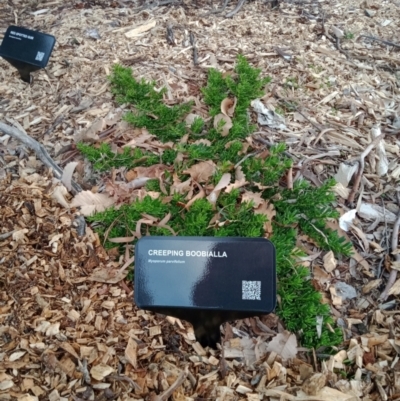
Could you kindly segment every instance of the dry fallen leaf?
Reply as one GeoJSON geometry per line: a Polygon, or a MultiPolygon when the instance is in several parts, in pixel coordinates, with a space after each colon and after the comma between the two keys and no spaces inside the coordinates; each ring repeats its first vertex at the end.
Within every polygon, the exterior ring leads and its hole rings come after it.
{"type": "Polygon", "coordinates": [[[214,174],[216,170],[216,166],[214,162],[210,160],[206,161],[203,161],[193,165],[189,168],[182,172],[185,174],[189,174],[193,180],[200,183],[203,182],[207,182],[210,177],[214,174]]]}
{"type": "Polygon", "coordinates": [[[177,174],[175,173],[174,172],[173,178],[173,182],[171,186],[170,187],[170,193],[171,195],[175,193],[184,194],[188,194],[188,199],[190,199],[193,193],[192,180],[191,178],[183,182],[181,182],[177,174]]]}
{"type": "Polygon", "coordinates": [[[253,202],[253,206],[254,208],[258,208],[260,205],[264,203],[264,199],[261,197],[262,193],[256,193],[249,191],[245,190],[243,194],[242,193],[242,198],[241,202],[253,202]]]}
{"type": "Polygon", "coordinates": [[[269,343],[267,348],[267,352],[274,352],[282,357],[283,360],[293,359],[297,354],[298,350],[297,345],[297,340],[295,334],[290,333],[290,332],[285,330],[281,333],[277,334],[269,343]]]}
{"type": "Polygon", "coordinates": [[[214,117],[214,128],[217,129],[221,129],[221,132],[221,136],[226,137],[229,133],[229,132],[233,125],[230,117],[223,114],[219,114],[214,117]],[[222,129],[221,126],[222,122],[221,121],[225,122],[224,123],[222,127],[222,129]]]}
{"type": "Polygon", "coordinates": [[[68,195],[68,191],[65,186],[60,184],[55,187],[51,195],[53,199],[54,199],[61,205],[66,208],[69,208],[70,206],[67,201],[66,202],[65,196],[68,195]]]}
{"type": "Polygon", "coordinates": [[[215,205],[219,195],[222,189],[226,188],[230,182],[231,178],[231,174],[227,173],[223,174],[223,175],[218,183],[211,193],[207,196],[208,201],[214,205],[215,205]]]}
{"type": "Polygon", "coordinates": [[[203,139],[199,139],[193,142],[193,144],[200,144],[198,145],[202,144],[206,146],[211,146],[211,141],[210,141],[207,139],[201,138],[203,139]]]}
{"type": "Polygon", "coordinates": [[[164,172],[169,170],[171,169],[167,166],[163,164],[156,164],[149,167],[135,167],[134,169],[130,170],[126,173],[126,180],[131,181],[138,178],[160,178],[164,172]]]}
{"type": "Polygon", "coordinates": [[[235,97],[234,99],[228,98],[223,99],[221,103],[221,113],[228,117],[232,117],[236,108],[237,98],[235,97]]]}
{"type": "Polygon", "coordinates": [[[237,189],[242,187],[246,185],[249,182],[247,182],[241,166],[238,166],[235,170],[235,182],[232,184],[228,185],[225,192],[230,193],[233,189],[237,189]]]}
{"type": "Polygon", "coordinates": [[[79,163],[77,162],[70,162],[65,166],[61,179],[62,184],[70,191],[71,191],[72,187],[71,183],[73,174],[76,167],[79,163]]]}
{"type": "Polygon", "coordinates": [[[191,126],[193,123],[197,118],[201,118],[200,116],[193,113],[189,113],[185,118],[185,121],[188,126],[191,126]]]}
{"type": "Polygon", "coordinates": [[[276,215],[276,211],[273,203],[270,203],[264,200],[263,201],[254,211],[255,214],[264,214],[267,218],[267,220],[264,225],[264,230],[267,235],[272,233],[272,223],[273,219],[276,215]]]}
{"type": "Polygon", "coordinates": [[[315,266],[313,270],[313,278],[323,287],[324,287],[324,283],[325,284],[331,280],[331,276],[328,273],[318,266],[315,266]]]}
{"type": "Polygon", "coordinates": [[[85,216],[89,216],[96,212],[101,212],[110,207],[115,203],[115,200],[106,194],[100,193],[94,193],[90,191],[82,191],[73,198],[71,203],[71,207],[80,207],[81,213],[85,216]]]}
{"type": "Polygon", "coordinates": [[[83,130],[79,132],[74,135],[74,139],[75,143],[84,142],[89,143],[93,143],[98,142],[99,138],[99,133],[103,131],[106,127],[106,123],[104,119],[102,118],[97,118],[91,125],[88,129],[83,130]]]}

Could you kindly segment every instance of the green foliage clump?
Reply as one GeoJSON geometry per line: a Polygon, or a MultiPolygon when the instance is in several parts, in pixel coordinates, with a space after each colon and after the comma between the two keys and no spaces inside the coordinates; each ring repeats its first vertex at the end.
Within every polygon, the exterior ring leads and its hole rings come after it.
{"type": "Polygon", "coordinates": [[[178,153],[176,150],[172,149],[166,149],[163,153],[161,157],[162,163],[169,165],[173,164],[176,158],[178,153]]]}
{"type": "MultiPolygon", "coordinates": [[[[223,146],[229,141],[236,139],[242,139],[255,131],[256,126],[251,124],[248,114],[248,109],[252,100],[263,95],[263,89],[266,84],[270,82],[271,77],[260,78],[261,70],[255,68],[250,65],[244,56],[239,55],[235,69],[234,74],[224,77],[221,72],[214,69],[209,70],[207,86],[202,89],[205,103],[210,107],[210,115],[214,116],[220,113],[221,101],[228,97],[236,97],[237,101],[235,111],[232,120],[233,125],[229,132],[228,136],[221,145],[223,146]]],[[[238,155],[237,154],[231,162],[236,163],[238,155]]],[[[221,155],[226,157],[227,155],[221,155]]]]}
{"type": "MultiPolygon", "coordinates": [[[[295,181],[293,189],[287,189],[281,182],[293,162],[284,155],[285,144],[278,144],[271,148],[267,157],[261,158],[254,156],[241,161],[242,170],[248,182],[246,189],[253,190],[274,205],[276,216],[272,223],[273,233],[270,239],[276,246],[279,301],[276,312],[283,320],[287,329],[298,334],[306,347],[332,346],[341,343],[341,334],[339,329],[331,330],[328,325],[334,326],[328,306],[321,302],[321,295],[312,285],[309,270],[298,263],[298,257],[302,255],[296,248],[296,238],[301,233],[308,235],[324,250],[331,250],[336,254],[349,255],[351,248],[337,233],[326,227],[326,220],[339,217],[332,205],[335,196],[332,191],[333,181],[329,180],[317,189],[304,181],[295,181]],[[323,318],[322,335],[317,337],[317,318],[323,318]]],[[[239,56],[233,75],[224,76],[216,70],[210,69],[207,85],[202,91],[211,116],[219,115],[222,99],[235,97],[237,102],[232,121],[233,125],[227,137],[221,137],[221,130],[197,117],[188,129],[182,120],[192,107],[188,103],[181,106],[167,107],[162,102],[164,90],[156,91],[153,84],[134,80],[131,69],[115,66],[111,79],[112,89],[118,102],[132,104],[135,109],[126,116],[127,121],[138,127],[145,127],[162,141],[175,140],[175,149],[166,149],[161,156],[162,163],[173,165],[178,152],[184,155],[184,163],[176,167],[175,172],[182,181],[187,178],[181,171],[200,160],[213,160],[217,166],[217,171],[207,184],[216,185],[224,173],[232,172],[233,166],[245,156],[243,139],[256,130],[248,115],[248,109],[252,100],[263,95],[263,87],[269,82],[270,78],[260,78],[260,70],[251,67],[243,56],[239,56]],[[186,133],[190,139],[187,144],[176,143],[186,133]],[[210,144],[192,142],[205,135],[210,144]]],[[[107,230],[110,238],[131,235],[136,229],[136,223],[145,213],[162,220],[168,213],[171,217],[167,225],[179,236],[264,237],[266,215],[254,213],[254,203],[241,201],[243,188],[221,193],[214,206],[206,199],[198,199],[188,208],[185,194],[171,194],[167,202],[163,202],[163,194],[157,199],[146,196],[143,200],[99,213],[89,218],[90,222],[96,222],[96,229],[103,236],[107,230]]],[[[129,162],[129,167],[159,163],[160,158],[148,153],[126,150],[120,155],[115,155],[107,144],[97,149],[80,144],[79,148],[97,167],[103,169],[120,166],[124,160],[129,162]]],[[[143,225],[141,235],[171,235],[171,231],[166,228],[143,225]]],[[[145,190],[161,192],[159,180],[154,179],[147,182],[145,190]]],[[[166,171],[164,182],[168,192],[172,177],[166,171]]]]}
{"type": "Polygon", "coordinates": [[[195,134],[199,134],[202,132],[205,123],[203,119],[199,117],[196,117],[193,122],[191,126],[191,131],[195,134]]]}
{"type": "MultiPolygon", "coordinates": [[[[250,182],[257,182],[264,186],[278,186],[280,180],[291,166],[293,161],[285,156],[284,157],[285,145],[283,144],[279,144],[271,147],[269,157],[264,159],[258,158],[249,158],[243,162],[243,171],[246,175],[246,179],[250,182]]],[[[272,197],[272,191],[267,194],[272,197]]]]}
{"type": "Polygon", "coordinates": [[[103,143],[97,148],[93,146],[82,143],[78,143],[77,146],[78,150],[92,163],[95,170],[102,171],[108,171],[114,168],[125,167],[130,169],[140,165],[143,166],[150,166],[159,162],[159,157],[149,152],[145,152],[138,148],[125,147],[122,151],[122,153],[114,153],[109,144],[103,143]]]}
{"type": "Polygon", "coordinates": [[[192,103],[186,103],[169,107],[163,103],[163,96],[165,92],[165,88],[158,91],[154,90],[155,82],[151,82],[147,83],[144,79],[138,81],[133,77],[131,68],[126,68],[120,65],[115,65],[110,80],[112,89],[112,93],[116,96],[116,101],[121,104],[130,104],[134,105],[134,110],[125,115],[126,121],[139,128],[145,128],[152,134],[156,135],[161,141],[165,142],[181,138],[186,132],[186,123],[182,120],[188,113],[192,107],[192,103]]]}
{"type": "Polygon", "coordinates": [[[279,279],[279,290],[280,302],[278,302],[277,313],[285,323],[287,330],[297,333],[301,339],[301,343],[306,347],[315,347],[336,345],[342,343],[342,334],[339,328],[335,329],[333,332],[327,329],[327,324],[334,326],[334,322],[330,315],[329,306],[321,302],[322,298],[321,294],[314,288],[309,278],[310,274],[308,269],[297,264],[296,257],[301,256],[299,252],[291,251],[295,249],[296,239],[298,231],[290,227],[286,227],[282,226],[278,223],[273,223],[273,234],[271,240],[274,244],[276,248],[277,268],[277,275],[279,279]],[[317,316],[323,319],[322,325],[323,331],[319,339],[316,330],[317,320],[317,316]]]}
{"type": "Polygon", "coordinates": [[[336,232],[326,227],[326,220],[340,217],[338,212],[331,206],[335,198],[332,188],[335,184],[334,180],[328,180],[319,188],[312,187],[306,180],[297,180],[294,184],[293,190],[285,189],[279,191],[280,196],[279,200],[274,201],[274,205],[277,212],[276,218],[276,222],[288,226],[295,225],[299,227],[300,231],[309,236],[324,250],[331,250],[336,254],[341,254],[346,256],[350,256],[351,250],[351,244],[346,242],[344,238],[339,236],[336,232]]]}

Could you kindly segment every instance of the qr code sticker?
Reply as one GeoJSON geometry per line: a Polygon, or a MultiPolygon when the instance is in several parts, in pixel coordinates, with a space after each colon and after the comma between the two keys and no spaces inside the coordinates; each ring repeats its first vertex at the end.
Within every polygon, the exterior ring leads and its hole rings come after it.
{"type": "Polygon", "coordinates": [[[242,299],[245,300],[261,300],[261,281],[242,281],[242,299]]]}
{"type": "Polygon", "coordinates": [[[45,53],[43,52],[38,51],[35,59],[37,61],[42,61],[44,57],[45,53]]]}

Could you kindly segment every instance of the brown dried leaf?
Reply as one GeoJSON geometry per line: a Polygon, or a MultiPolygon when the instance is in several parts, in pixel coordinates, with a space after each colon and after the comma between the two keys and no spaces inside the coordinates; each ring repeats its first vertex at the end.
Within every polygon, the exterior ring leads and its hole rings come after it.
{"type": "Polygon", "coordinates": [[[215,205],[219,195],[222,189],[226,188],[230,182],[231,178],[231,174],[227,173],[223,174],[223,175],[218,183],[211,193],[208,195],[207,200],[214,205],[215,205]]]}
{"type": "Polygon", "coordinates": [[[169,171],[170,169],[169,167],[163,164],[156,164],[149,167],[135,167],[134,169],[130,170],[126,173],[126,178],[130,181],[134,179],[147,177],[145,178],[160,178],[165,171],[169,171]]]}
{"type": "Polygon", "coordinates": [[[261,198],[262,193],[256,193],[249,191],[245,190],[243,194],[242,193],[242,198],[241,202],[253,202],[253,207],[257,209],[261,204],[265,203],[264,199],[261,198]]]}
{"type": "Polygon", "coordinates": [[[193,113],[189,113],[185,118],[185,121],[188,126],[191,126],[193,123],[197,118],[201,118],[200,116],[193,113]]]}
{"type": "MultiPolygon", "coordinates": [[[[173,178],[173,183],[170,188],[170,193],[171,195],[175,193],[184,194],[188,194],[188,195],[193,192],[192,185],[192,180],[190,177],[187,181],[181,182],[177,174],[175,172],[173,178]]],[[[192,194],[188,197],[191,198],[192,194]]]]}
{"type": "Polygon", "coordinates": [[[69,208],[70,206],[65,198],[66,195],[68,195],[68,191],[65,187],[64,185],[57,185],[54,189],[51,195],[53,199],[54,199],[61,205],[66,208],[69,208]]]}
{"type": "Polygon", "coordinates": [[[106,127],[106,121],[102,118],[97,118],[88,129],[80,131],[80,132],[74,135],[74,139],[75,143],[84,142],[90,143],[94,143],[99,141],[99,136],[98,134],[103,131],[106,127]]]}
{"type": "Polygon", "coordinates": [[[219,114],[214,117],[214,128],[217,129],[221,129],[221,136],[226,137],[229,133],[229,132],[233,125],[232,121],[230,117],[223,114],[219,114]],[[220,128],[221,121],[224,121],[224,125],[220,128]]]}
{"type": "Polygon", "coordinates": [[[71,183],[73,174],[76,167],[79,163],[77,162],[70,162],[65,166],[61,179],[62,184],[70,191],[71,191],[72,187],[71,183]]]}
{"type": "Polygon", "coordinates": [[[240,188],[248,184],[248,182],[247,182],[241,166],[238,166],[235,170],[235,182],[232,184],[228,185],[225,192],[229,193],[234,189],[240,188]]]}
{"type": "Polygon", "coordinates": [[[322,286],[328,282],[329,282],[331,278],[330,275],[321,268],[319,266],[315,266],[313,270],[313,274],[314,280],[316,280],[322,286]]]}
{"type": "Polygon", "coordinates": [[[259,214],[263,214],[267,217],[267,221],[265,222],[264,227],[265,232],[267,235],[272,233],[272,223],[273,219],[276,215],[276,211],[273,204],[263,200],[263,201],[258,208],[254,210],[254,213],[259,214]]]}
{"type": "Polygon", "coordinates": [[[185,206],[185,210],[186,208],[188,210],[193,203],[198,199],[201,199],[205,197],[205,192],[201,185],[196,182],[193,183],[196,184],[199,189],[199,193],[194,196],[185,206]]]}
{"type": "Polygon", "coordinates": [[[146,142],[154,138],[154,135],[150,134],[146,129],[141,129],[143,130],[138,131],[138,135],[137,135],[123,146],[128,147],[136,148],[134,147],[140,147],[146,142]]]}
{"type": "Polygon", "coordinates": [[[115,203],[114,199],[103,193],[94,193],[90,191],[82,191],[73,198],[71,203],[71,207],[80,207],[81,213],[85,216],[89,216],[96,212],[101,212],[110,207],[115,203]]]}
{"type": "Polygon", "coordinates": [[[230,98],[226,98],[222,100],[221,105],[221,113],[228,117],[232,117],[234,113],[236,106],[237,102],[237,98],[235,97],[234,99],[230,98]]]}
{"type": "Polygon", "coordinates": [[[193,142],[193,144],[202,144],[206,146],[211,146],[211,141],[210,141],[207,139],[203,139],[205,138],[201,139],[200,139],[193,142]]]}
{"type": "Polygon", "coordinates": [[[216,165],[215,164],[212,160],[207,160],[209,161],[203,161],[193,165],[189,168],[182,172],[185,174],[189,174],[193,180],[200,183],[203,182],[207,182],[211,176],[215,173],[216,169],[216,165]]]}

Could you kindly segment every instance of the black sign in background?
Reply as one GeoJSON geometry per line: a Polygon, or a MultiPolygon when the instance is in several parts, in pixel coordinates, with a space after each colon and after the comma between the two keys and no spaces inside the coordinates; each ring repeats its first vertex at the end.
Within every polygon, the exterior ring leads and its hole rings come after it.
{"type": "Polygon", "coordinates": [[[54,36],[16,26],[9,26],[6,32],[0,48],[0,56],[7,60],[11,64],[20,71],[21,76],[25,81],[29,80],[29,73],[40,69],[46,67],[55,44],[55,40],[54,36]]]}
{"type": "Polygon", "coordinates": [[[225,238],[203,237],[144,237],[138,241],[135,251],[135,303],[141,308],[178,317],[189,321],[194,325],[196,337],[204,345],[214,346],[219,337],[219,326],[222,322],[272,312],[276,303],[276,275],[275,248],[271,242],[262,238],[225,238]],[[214,256],[185,256],[187,252],[211,252],[214,256]],[[162,255],[163,251],[181,251],[184,256],[172,255],[162,255]],[[228,257],[220,257],[225,253],[228,257]]]}

